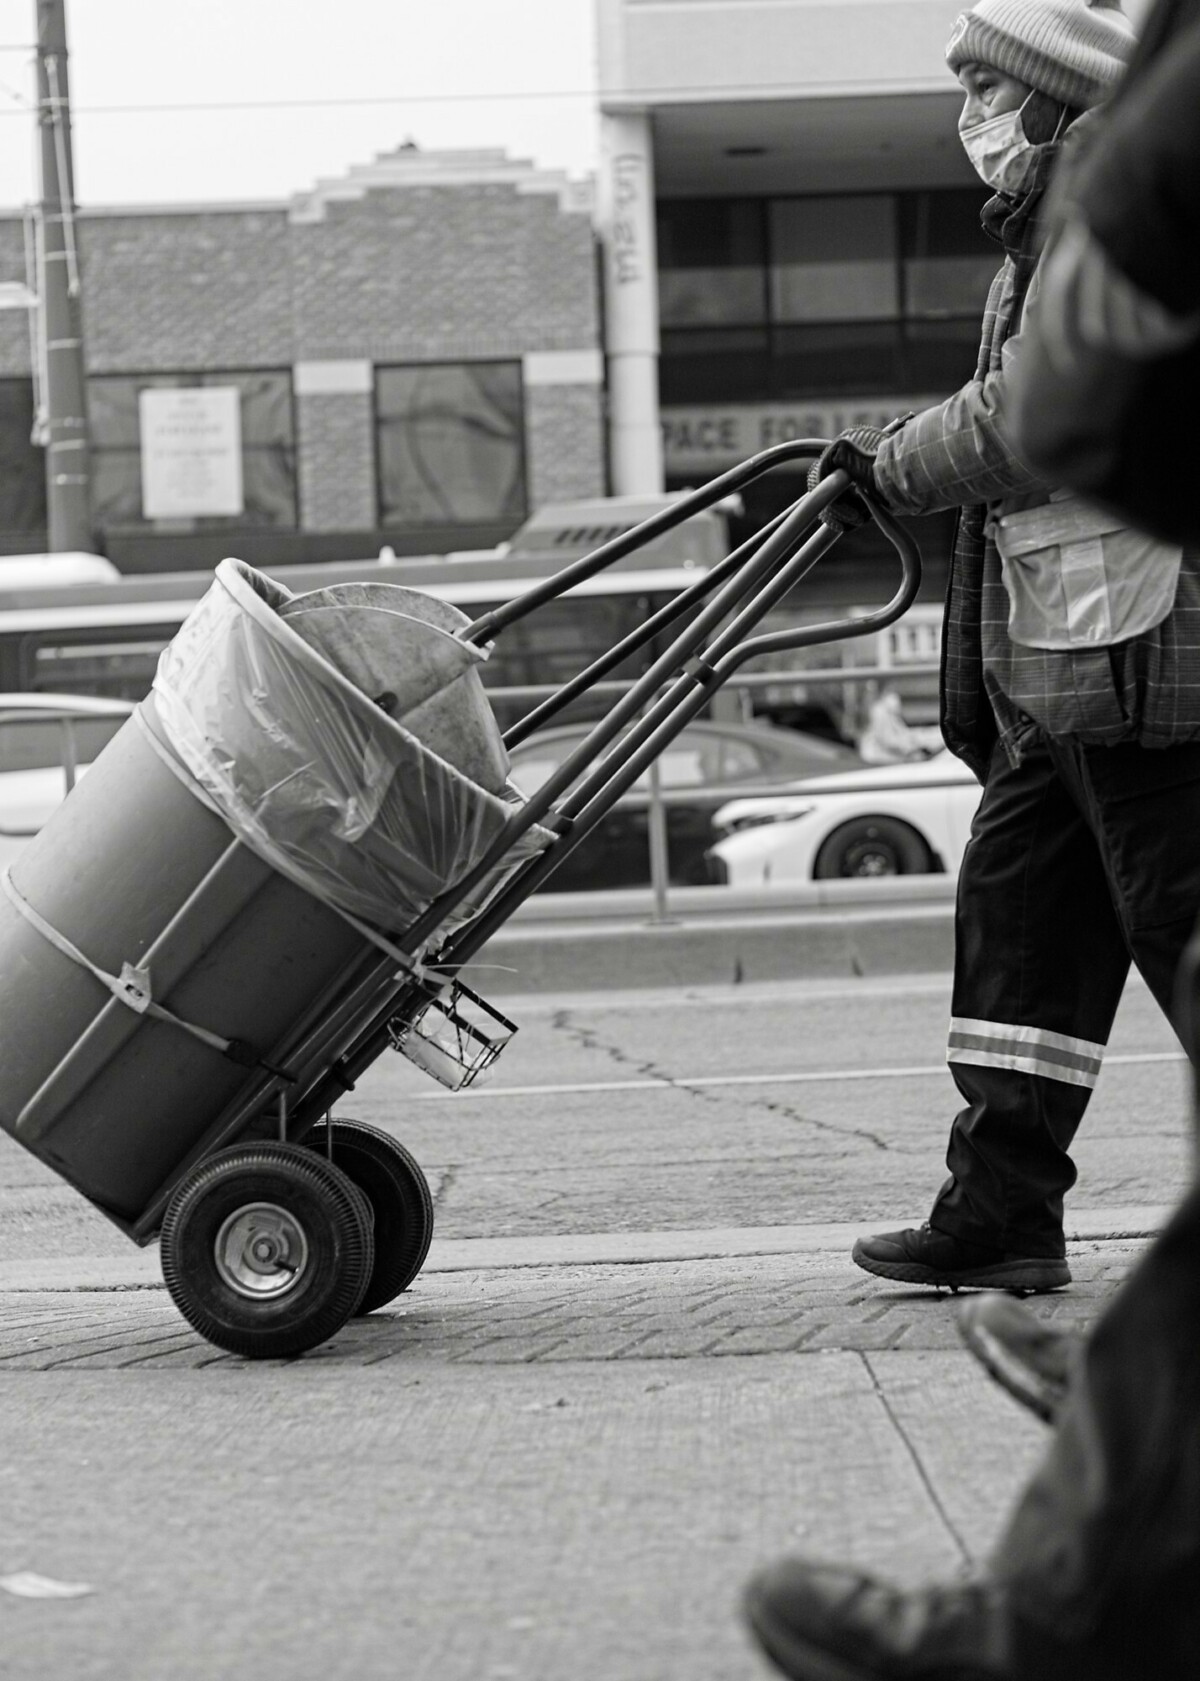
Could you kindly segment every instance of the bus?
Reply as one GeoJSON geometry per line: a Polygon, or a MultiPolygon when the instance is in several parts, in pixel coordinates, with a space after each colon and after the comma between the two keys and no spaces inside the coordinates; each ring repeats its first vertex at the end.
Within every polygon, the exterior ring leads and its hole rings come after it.
{"type": "MultiPolygon", "coordinates": [[[[144,574],[54,585],[33,582],[28,566],[8,584],[0,560],[0,693],[89,696],[138,701],[149,691],[161,651],[213,579],[210,571],[144,574]]],[[[728,529],[723,509],[704,510],[503,631],[481,672],[504,728],[528,710],[533,701],[503,691],[563,683],[611,647],[727,553],[728,529]]],[[[433,593],[474,618],[518,595],[674,502],[674,495],[599,499],[548,505],[529,519],[508,543],[493,550],[396,560],[388,550],[371,559],[272,568],[271,577],[295,594],[359,580],[400,585],[433,593]]],[[[613,681],[636,678],[656,654],[651,645],[613,672],[613,681]]],[[[596,698],[577,701],[563,717],[593,716],[605,704],[596,698]]]]}

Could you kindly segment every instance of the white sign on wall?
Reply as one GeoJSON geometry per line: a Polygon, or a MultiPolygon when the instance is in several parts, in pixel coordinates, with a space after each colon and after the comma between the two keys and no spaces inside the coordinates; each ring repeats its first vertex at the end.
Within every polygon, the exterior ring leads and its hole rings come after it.
{"type": "Polygon", "coordinates": [[[234,516],[244,512],[240,417],[240,393],[237,387],[146,388],[139,395],[143,517],[150,520],[203,516],[234,516]]]}
{"type": "Polygon", "coordinates": [[[830,439],[853,425],[881,427],[910,410],[916,412],[942,399],[935,397],[888,396],[831,400],[666,407],[661,410],[665,468],[672,476],[716,473],[775,445],[796,438],[830,439]]]}

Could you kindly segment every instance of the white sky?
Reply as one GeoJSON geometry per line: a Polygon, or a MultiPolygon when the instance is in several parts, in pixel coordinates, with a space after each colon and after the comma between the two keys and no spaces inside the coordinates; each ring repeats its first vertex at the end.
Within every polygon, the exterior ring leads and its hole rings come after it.
{"type": "MultiPolygon", "coordinates": [[[[77,197],[81,205],[286,198],[412,138],[424,149],[489,146],[579,175],[596,166],[594,0],[66,0],[77,197]],[[281,100],[350,101],[322,108],[110,113],[87,108],[281,100]]],[[[25,49],[0,51],[0,206],[13,207],[36,199],[32,45],[35,38],[35,0],[0,0],[0,47],[25,49]]]]}

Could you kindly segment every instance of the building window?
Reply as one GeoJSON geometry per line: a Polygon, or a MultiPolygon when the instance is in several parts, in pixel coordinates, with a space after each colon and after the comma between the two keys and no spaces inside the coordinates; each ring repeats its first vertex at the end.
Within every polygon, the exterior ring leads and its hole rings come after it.
{"type": "Polygon", "coordinates": [[[771,353],[770,336],[765,328],[711,328],[700,330],[665,330],[661,332],[660,401],[665,404],[694,404],[712,401],[715,392],[724,401],[752,401],[760,398],[770,385],[771,353]]]}
{"type": "Polygon", "coordinates": [[[271,370],[91,377],[88,390],[94,520],[99,530],[159,529],[182,530],[293,528],[297,527],[296,455],[291,372],[271,370]],[[173,405],[170,393],[181,393],[173,405]]]}
{"type": "Polygon", "coordinates": [[[767,315],[764,218],[762,201],[685,201],[671,205],[668,213],[659,216],[658,241],[660,318],[664,328],[751,325],[765,322],[767,315]]]}
{"type": "Polygon", "coordinates": [[[973,374],[980,317],[1001,254],[979,227],[980,191],[951,189],[738,201],[667,201],[659,205],[660,399],[665,405],[920,395],[953,390],[973,374]]]}
{"type": "Polygon", "coordinates": [[[804,323],[890,319],[899,315],[896,200],[891,194],[777,200],[770,204],[770,260],[772,320],[783,323],[804,323]]]}
{"type": "Polygon", "coordinates": [[[47,528],[47,517],[44,451],[32,442],[34,411],[32,381],[27,378],[0,378],[0,536],[17,536],[36,533],[41,538],[47,528]]]}
{"type": "Polygon", "coordinates": [[[976,189],[949,191],[928,191],[905,194],[900,199],[905,316],[926,319],[942,319],[963,315],[979,319],[1000,257],[1000,249],[982,234],[979,222],[980,198],[976,189]]]}
{"type": "Polygon", "coordinates": [[[528,513],[524,437],[521,364],[514,361],[381,367],[376,370],[376,434],[381,527],[390,528],[509,523],[516,526],[528,513]]]}

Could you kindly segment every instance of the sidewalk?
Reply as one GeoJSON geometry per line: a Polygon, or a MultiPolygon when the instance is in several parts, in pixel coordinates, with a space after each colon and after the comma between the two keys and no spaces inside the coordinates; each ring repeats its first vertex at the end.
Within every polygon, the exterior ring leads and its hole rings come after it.
{"type": "MultiPolygon", "coordinates": [[[[421,1275],[587,1267],[636,1267],[683,1262],[745,1259],[767,1256],[806,1256],[806,1262],[834,1268],[846,1258],[854,1240],[865,1228],[861,1224],[828,1223],[803,1225],[624,1232],[557,1236],[441,1239],[435,1237],[421,1275]]],[[[130,1248],[121,1254],[0,1261],[0,1293],[114,1292],[164,1288],[157,1248],[130,1248]]],[[[1148,1240],[1167,1220],[1169,1209],[1132,1207],[1070,1213],[1067,1244],[1090,1253],[1110,1244],[1122,1250],[1129,1244],[1148,1240]]],[[[861,1287],[865,1275],[851,1271],[850,1282],[861,1287]]],[[[1055,1295],[1055,1304],[1068,1300],[1055,1295]]]]}
{"type": "MultiPolygon", "coordinates": [[[[884,1283],[848,1263],[852,1227],[816,1225],[439,1242],[411,1292],[300,1361],[248,1363],[220,1354],[189,1331],[158,1284],[156,1255],[11,1263],[0,1267],[0,1387],[9,1463],[24,1470],[6,1482],[6,1567],[89,1584],[93,1594],[64,1606],[5,1603],[5,1661],[14,1677],[84,1674],[138,1681],[257,1672],[307,1681],[635,1681],[751,1681],[767,1675],[737,1620],[739,1591],[753,1568],[789,1550],[848,1561],[904,1581],[952,1577],[985,1555],[1048,1436],[989,1381],[960,1345],[953,1296],[884,1283]]],[[[1075,1285],[1031,1304],[1058,1324],[1087,1325],[1134,1262],[1160,1210],[1076,1214],[1070,1249],[1075,1285]]]]}

